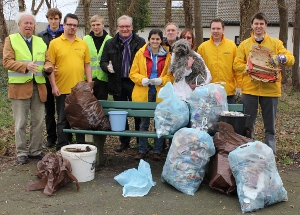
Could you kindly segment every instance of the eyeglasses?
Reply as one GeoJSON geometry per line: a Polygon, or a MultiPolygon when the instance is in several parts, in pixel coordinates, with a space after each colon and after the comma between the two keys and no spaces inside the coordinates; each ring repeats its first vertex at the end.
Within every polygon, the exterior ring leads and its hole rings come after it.
{"type": "Polygon", "coordinates": [[[183,39],[186,39],[189,40],[193,38],[190,36],[185,36],[187,37],[183,37],[183,39]]]}
{"type": "Polygon", "coordinates": [[[77,24],[73,24],[67,23],[64,25],[67,25],[69,27],[74,27],[75,28],[79,26],[77,24]]]}
{"type": "Polygon", "coordinates": [[[124,29],[130,29],[132,27],[130,26],[118,26],[118,28],[122,29],[126,28],[124,29]]]}

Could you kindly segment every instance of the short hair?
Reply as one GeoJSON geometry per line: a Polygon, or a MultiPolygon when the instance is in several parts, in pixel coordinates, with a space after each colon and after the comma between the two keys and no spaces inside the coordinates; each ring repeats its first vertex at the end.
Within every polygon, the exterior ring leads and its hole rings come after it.
{"type": "Polygon", "coordinates": [[[124,20],[125,19],[129,20],[131,26],[133,24],[133,20],[132,17],[126,15],[122,15],[122,16],[118,18],[117,23],[118,27],[119,25],[120,20],[124,20]]]}
{"type": "Polygon", "coordinates": [[[60,10],[56,8],[52,8],[48,10],[46,16],[47,20],[49,17],[55,17],[57,14],[59,17],[59,19],[62,19],[62,14],[60,10]]]}
{"type": "Polygon", "coordinates": [[[165,25],[165,29],[168,27],[166,26],[172,25],[176,26],[178,32],[179,30],[179,25],[173,22],[169,22],[165,25]]]}
{"type": "Polygon", "coordinates": [[[29,11],[21,11],[23,12],[19,12],[16,16],[15,21],[18,25],[21,21],[23,16],[30,16],[34,19],[34,23],[36,23],[36,19],[34,15],[29,11]]]}
{"type": "Polygon", "coordinates": [[[93,15],[90,19],[90,25],[93,21],[94,22],[98,20],[100,20],[101,23],[104,23],[104,20],[102,16],[95,14],[97,15],[93,15]]]}
{"type": "Polygon", "coordinates": [[[70,13],[68,13],[64,18],[64,22],[66,25],[67,19],[68,18],[76,19],[78,22],[79,24],[79,20],[77,16],[77,15],[70,13]]]}
{"type": "Polygon", "coordinates": [[[194,34],[192,29],[186,29],[182,30],[182,31],[180,35],[181,40],[183,38],[184,38],[187,33],[190,33],[192,36],[192,44],[191,49],[194,50],[195,50],[196,46],[196,43],[194,34]]]}
{"type": "Polygon", "coordinates": [[[223,20],[219,18],[214,18],[216,19],[212,19],[210,23],[210,29],[213,22],[217,22],[221,23],[223,30],[225,27],[225,25],[223,20]]]}
{"type": "Polygon", "coordinates": [[[150,30],[148,38],[148,42],[153,34],[158,34],[161,40],[162,41],[160,45],[164,44],[163,43],[163,32],[159,29],[154,29],[150,30]]]}
{"type": "Polygon", "coordinates": [[[263,20],[265,21],[265,24],[268,24],[267,17],[264,13],[260,12],[259,12],[255,14],[254,14],[251,19],[251,24],[253,24],[254,19],[263,20]]]}

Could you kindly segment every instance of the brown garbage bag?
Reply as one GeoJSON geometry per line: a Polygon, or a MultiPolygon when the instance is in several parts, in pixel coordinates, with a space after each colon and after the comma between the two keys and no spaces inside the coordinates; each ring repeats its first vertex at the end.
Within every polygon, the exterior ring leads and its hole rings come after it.
{"type": "Polygon", "coordinates": [[[90,130],[111,130],[109,119],[108,117],[104,115],[104,111],[102,107],[95,96],[91,92],[94,86],[94,82],[89,83],[82,81],[77,84],[72,90],[70,94],[66,97],[65,104],[65,110],[67,119],[71,127],[75,129],[90,130]]]}
{"type": "Polygon", "coordinates": [[[232,151],[237,147],[245,143],[249,142],[253,142],[253,140],[249,138],[245,137],[234,132],[232,125],[224,122],[218,122],[219,129],[214,136],[214,139],[213,139],[216,150],[216,154],[212,159],[211,168],[212,170],[210,179],[209,186],[213,189],[226,194],[232,194],[236,192],[236,184],[229,165],[228,158],[228,154],[232,151]]]}
{"type": "Polygon", "coordinates": [[[59,188],[66,185],[71,182],[75,181],[77,189],[77,191],[80,187],[77,178],[71,174],[72,170],[70,162],[66,159],[60,156],[55,153],[47,153],[42,160],[37,163],[36,175],[41,179],[39,181],[31,182],[26,183],[26,191],[39,190],[44,189],[44,194],[51,195],[59,188]]]}

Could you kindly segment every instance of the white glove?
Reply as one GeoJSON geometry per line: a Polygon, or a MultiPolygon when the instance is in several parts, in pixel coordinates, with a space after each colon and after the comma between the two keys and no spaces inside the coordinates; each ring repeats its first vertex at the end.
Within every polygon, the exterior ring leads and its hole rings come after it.
{"type": "Polygon", "coordinates": [[[113,68],[112,62],[110,60],[109,63],[107,67],[108,71],[111,73],[115,73],[114,69],[113,68]]]}
{"type": "Polygon", "coordinates": [[[240,88],[236,88],[235,96],[236,95],[237,96],[241,96],[242,94],[242,89],[240,88]]]}
{"type": "Polygon", "coordinates": [[[147,86],[151,83],[149,83],[149,79],[147,78],[143,78],[142,80],[142,84],[143,86],[147,86]]]}
{"type": "Polygon", "coordinates": [[[149,81],[151,85],[161,85],[162,81],[162,79],[160,78],[152,78],[154,79],[150,79],[149,81]]]}

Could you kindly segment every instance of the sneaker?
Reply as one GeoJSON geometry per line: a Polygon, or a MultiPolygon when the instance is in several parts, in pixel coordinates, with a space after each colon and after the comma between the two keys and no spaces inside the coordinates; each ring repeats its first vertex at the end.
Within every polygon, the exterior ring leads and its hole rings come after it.
{"type": "Polygon", "coordinates": [[[160,154],[154,153],[153,156],[153,160],[156,161],[160,161],[161,159],[160,154]]]}
{"type": "Polygon", "coordinates": [[[46,155],[42,152],[38,155],[28,155],[28,158],[33,159],[42,160],[42,158],[46,155]]]}
{"type": "Polygon", "coordinates": [[[27,156],[18,156],[16,161],[18,162],[16,163],[22,164],[26,164],[28,160],[27,156]]]}
{"type": "Polygon", "coordinates": [[[56,144],[54,143],[50,143],[48,142],[44,144],[43,147],[44,148],[51,148],[55,147],[56,144]]]}
{"type": "Polygon", "coordinates": [[[136,160],[144,159],[146,156],[146,154],[140,153],[139,153],[133,158],[136,160]]]}

